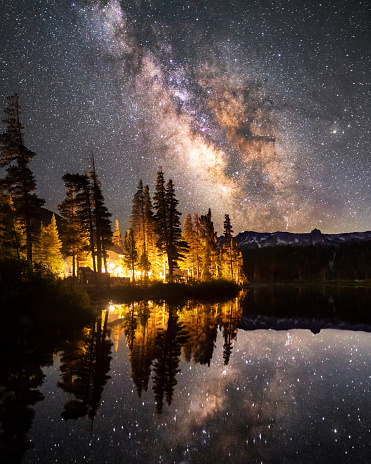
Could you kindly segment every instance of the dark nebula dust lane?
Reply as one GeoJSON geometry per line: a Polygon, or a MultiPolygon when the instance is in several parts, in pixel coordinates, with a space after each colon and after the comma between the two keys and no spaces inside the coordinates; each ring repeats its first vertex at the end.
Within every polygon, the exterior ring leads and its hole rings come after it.
{"type": "Polygon", "coordinates": [[[108,208],[122,225],[127,225],[133,195],[140,178],[152,189],[159,166],[174,180],[180,211],[204,214],[210,206],[217,230],[221,234],[224,214],[230,214],[235,233],[245,230],[305,232],[317,227],[325,233],[370,230],[371,194],[370,140],[371,98],[370,4],[366,1],[291,2],[245,1],[182,1],[23,1],[3,0],[1,67],[0,76],[3,107],[6,95],[19,92],[27,144],[38,154],[32,165],[41,194],[47,201],[47,206],[54,210],[64,195],[61,177],[65,172],[83,170],[89,153],[95,152],[108,208]]]}

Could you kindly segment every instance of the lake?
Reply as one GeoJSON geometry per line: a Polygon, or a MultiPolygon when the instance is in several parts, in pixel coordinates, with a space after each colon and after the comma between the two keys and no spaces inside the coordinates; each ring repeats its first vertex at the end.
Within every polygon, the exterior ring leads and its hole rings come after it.
{"type": "MultiPolygon", "coordinates": [[[[371,417],[370,413],[371,367],[371,335],[369,326],[349,325],[348,329],[337,319],[315,322],[309,318],[284,319],[270,315],[263,317],[247,311],[245,303],[254,300],[258,306],[264,301],[272,300],[272,294],[259,290],[252,300],[251,293],[226,303],[208,304],[191,302],[179,307],[148,301],[124,305],[108,305],[100,318],[64,341],[57,353],[32,365],[32,355],[15,358],[24,366],[16,371],[21,384],[12,376],[14,395],[1,390],[8,413],[0,412],[4,431],[0,442],[11,462],[34,463],[338,463],[365,463],[371,461],[371,417]]],[[[333,313],[337,298],[324,295],[333,313]]]]}

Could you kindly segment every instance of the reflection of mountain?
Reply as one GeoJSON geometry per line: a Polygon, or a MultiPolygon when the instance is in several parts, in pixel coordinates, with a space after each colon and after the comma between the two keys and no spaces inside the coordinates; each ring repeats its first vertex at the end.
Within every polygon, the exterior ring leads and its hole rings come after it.
{"type": "Polygon", "coordinates": [[[99,405],[102,392],[106,383],[109,378],[107,374],[109,370],[111,357],[110,356],[112,343],[106,338],[107,328],[107,311],[102,311],[102,317],[97,318],[90,328],[85,328],[80,336],[73,341],[67,343],[61,357],[61,380],[58,384],[63,390],[74,395],[74,399],[72,399],[66,403],[61,416],[65,419],[74,419],[84,416],[88,414],[90,418],[94,418],[99,405]]]}
{"type": "Polygon", "coordinates": [[[347,328],[352,327],[353,329],[371,324],[370,304],[371,298],[371,291],[370,287],[340,286],[332,286],[307,287],[285,286],[252,287],[247,292],[243,302],[244,321],[241,327],[247,330],[273,328],[285,330],[292,328],[307,328],[315,332],[327,327],[347,328]]]}
{"type": "MultiPolygon", "coordinates": [[[[139,396],[147,390],[152,371],[153,388],[158,412],[162,410],[164,396],[169,405],[172,399],[176,382],[181,351],[188,362],[210,365],[219,328],[223,333],[224,340],[223,351],[224,364],[228,364],[242,313],[239,297],[226,303],[206,304],[189,302],[183,308],[173,309],[168,307],[165,303],[157,304],[150,302],[139,302],[128,305],[116,305],[115,309],[122,322],[121,330],[125,333],[127,344],[130,350],[130,359],[133,379],[139,396]]],[[[118,323],[114,323],[116,332],[118,323]]],[[[114,339],[118,339],[117,332],[114,339]]]]}

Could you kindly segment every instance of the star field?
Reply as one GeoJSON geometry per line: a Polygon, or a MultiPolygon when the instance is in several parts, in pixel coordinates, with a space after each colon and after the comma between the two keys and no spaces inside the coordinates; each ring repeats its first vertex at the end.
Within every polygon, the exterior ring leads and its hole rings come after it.
{"type": "Polygon", "coordinates": [[[212,3],[205,1],[93,1],[41,0],[17,2],[2,0],[0,65],[1,101],[4,109],[7,95],[19,94],[27,146],[38,153],[31,165],[36,177],[39,195],[46,199],[46,206],[54,211],[64,196],[62,174],[85,170],[89,153],[94,152],[107,206],[123,228],[127,227],[132,199],[140,178],[153,189],[157,171],[161,165],[166,177],[174,180],[180,211],[204,214],[211,208],[217,231],[221,234],[224,214],[230,214],[235,234],[245,230],[306,232],[316,227],[327,233],[370,230],[371,186],[370,148],[371,91],[370,6],[368,1],[235,1],[217,0],[212,3]]]}
{"type": "Polygon", "coordinates": [[[161,414],[156,413],[153,392],[150,387],[139,398],[131,377],[130,353],[124,333],[120,335],[117,349],[112,354],[110,377],[102,396],[102,400],[93,423],[87,418],[63,421],[60,416],[63,404],[71,397],[57,388],[59,355],[56,359],[56,365],[45,369],[46,378],[42,388],[45,400],[37,404],[34,424],[29,434],[35,445],[26,453],[24,462],[120,462],[124,459],[128,462],[168,463],[197,462],[255,463],[288,462],[324,462],[333,463],[366,462],[370,452],[371,425],[368,410],[370,390],[369,363],[370,333],[326,329],[315,335],[308,330],[297,329],[288,331],[262,330],[238,332],[228,367],[223,364],[223,337],[219,332],[210,366],[181,361],[172,403],[164,408],[161,414]]]}

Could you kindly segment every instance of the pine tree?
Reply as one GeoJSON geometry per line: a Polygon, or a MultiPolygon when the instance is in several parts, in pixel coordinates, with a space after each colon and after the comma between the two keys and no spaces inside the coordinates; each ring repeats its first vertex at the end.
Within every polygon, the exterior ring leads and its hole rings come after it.
{"type": "Polygon", "coordinates": [[[62,244],[61,240],[59,239],[59,235],[57,227],[55,215],[53,214],[50,224],[47,227],[47,261],[52,271],[58,273],[62,271],[63,265],[63,261],[61,252],[62,244]]]}
{"type": "Polygon", "coordinates": [[[156,240],[155,221],[153,215],[151,198],[150,197],[148,185],[144,187],[141,179],[138,185],[137,191],[134,196],[132,202],[132,211],[130,217],[131,229],[132,227],[139,258],[138,264],[145,276],[152,270],[156,270],[157,255],[156,240]]]}
{"type": "Polygon", "coordinates": [[[71,257],[72,261],[72,276],[75,278],[77,270],[81,261],[85,260],[85,254],[89,249],[89,235],[88,230],[81,218],[79,212],[79,202],[76,196],[77,192],[77,188],[76,183],[71,182],[71,175],[67,174],[63,178],[67,190],[65,199],[61,203],[58,208],[62,216],[62,228],[63,232],[61,236],[63,242],[66,255],[71,257]]]}
{"type": "Polygon", "coordinates": [[[142,261],[147,262],[148,272],[151,270],[155,270],[157,258],[156,235],[156,227],[155,220],[153,214],[153,209],[148,186],[147,184],[143,189],[143,216],[144,228],[143,226],[144,234],[144,249],[142,255],[143,259],[141,258],[142,261]]]}
{"type": "Polygon", "coordinates": [[[105,205],[100,183],[97,176],[94,163],[94,159],[92,158],[93,163],[91,171],[87,174],[71,174],[67,173],[62,177],[65,183],[71,190],[71,195],[75,198],[76,204],[76,213],[88,232],[94,272],[96,276],[96,284],[100,286],[102,278],[102,259],[107,273],[106,256],[106,247],[110,242],[112,234],[111,227],[110,214],[105,205]]]}
{"type": "Polygon", "coordinates": [[[61,250],[62,246],[61,239],[60,241],[54,213],[50,223],[46,228],[42,223],[40,229],[39,238],[36,245],[35,256],[35,260],[45,265],[53,272],[59,274],[63,268],[63,262],[61,250]]]}
{"type": "Polygon", "coordinates": [[[7,257],[15,257],[20,258],[20,256],[22,245],[22,230],[21,225],[16,216],[16,212],[11,197],[7,196],[0,192],[0,255],[2,258],[7,257]]]}
{"type": "Polygon", "coordinates": [[[137,261],[138,256],[133,231],[134,230],[130,229],[125,233],[124,244],[124,262],[127,267],[132,271],[132,282],[135,283],[135,272],[137,261]]]}
{"type": "Polygon", "coordinates": [[[230,279],[233,280],[233,273],[234,249],[234,242],[232,238],[233,231],[232,228],[229,215],[225,213],[224,230],[224,239],[223,248],[226,252],[227,256],[226,262],[227,260],[227,266],[229,267],[229,271],[230,279]]]}
{"type": "Polygon", "coordinates": [[[92,168],[87,177],[90,182],[93,196],[93,207],[95,226],[96,251],[98,276],[100,277],[102,273],[102,258],[103,260],[106,274],[108,274],[106,253],[107,247],[111,242],[112,234],[110,217],[112,217],[105,205],[104,197],[102,191],[100,182],[99,182],[95,167],[94,155],[91,156],[92,168]]]}
{"type": "Polygon", "coordinates": [[[174,268],[179,260],[183,259],[182,251],[186,248],[181,239],[180,217],[181,213],[176,209],[178,202],[175,196],[175,191],[172,180],[169,180],[166,186],[162,169],[158,170],[154,199],[154,203],[157,238],[157,246],[163,256],[166,256],[166,260],[168,267],[169,279],[172,280],[174,268]]]}
{"type": "Polygon", "coordinates": [[[130,222],[131,226],[137,246],[141,251],[145,251],[144,214],[143,191],[143,183],[140,179],[136,193],[134,195],[132,202],[132,209],[130,217],[130,222]]]}
{"type": "Polygon", "coordinates": [[[181,213],[177,209],[178,201],[175,195],[175,190],[171,178],[166,185],[166,200],[168,211],[168,237],[169,237],[168,254],[170,280],[174,269],[178,262],[184,259],[184,252],[187,248],[186,244],[182,240],[182,233],[180,225],[180,219],[181,213]]]}
{"type": "Polygon", "coordinates": [[[214,230],[214,226],[211,217],[211,211],[209,208],[207,215],[202,215],[199,220],[200,226],[200,235],[202,251],[202,280],[208,280],[211,278],[217,278],[219,275],[219,260],[217,244],[217,235],[214,230]]]}
{"type": "Polygon", "coordinates": [[[194,212],[193,219],[191,214],[187,214],[183,227],[182,238],[184,242],[188,244],[188,249],[185,253],[185,260],[181,264],[181,268],[187,270],[188,276],[196,280],[199,280],[201,275],[201,266],[202,262],[201,257],[200,225],[198,214],[194,212]]]}
{"type": "Polygon", "coordinates": [[[180,266],[184,270],[187,272],[188,278],[195,278],[193,255],[194,232],[193,227],[192,218],[191,214],[187,214],[183,226],[182,237],[183,241],[187,243],[189,248],[187,252],[185,253],[185,257],[180,266]]]}
{"type": "Polygon", "coordinates": [[[112,236],[112,242],[122,253],[123,247],[123,243],[121,233],[119,227],[119,223],[117,219],[115,222],[115,229],[112,236]]]}
{"type": "Polygon", "coordinates": [[[8,105],[5,111],[7,118],[2,121],[6,126],[6,131],[0,135],[0,142],[1,146],[0,157],[0,168],[6,168],[6,173],[5,177],[1,182],[1,187],[6,193],[12,197],[17,214],[22,222],[26,238],[27,260],[32,263],[32,246],[34,239],[34,219],[38,218],[38,209],[44,204],[44,200],[40,199],[36,194],[36,182],[32,172],[28,165],[36,154],[26,147],[24,140],[23,127],[20,121],[20,112],[19,99],[17,94],[7,97],[8,105]]]}
{"type": "Polygon", "coordinates": [[[221,253],[221,257],[223,268],[223,276],[233,281],[240,282],[243,275],[243,266],[242,253],[238,250],[236,239],[233,235],[233,230],[231,225],[230,218],[228,214],[226,214],[224,224],[224,241],[222,244],[221,253]]]}
{"type": "MultiPolygon", "coordinates": [[[[165,182],[163,173],[161,167],[157,174],[156,186],[154,196],[154,208],[155,212],[154,216],[156,223],[156,238],[157,236],[156,244],[164,263],[166,262],[165,255],[166,257],[168,246],[168,239],[167,216],[167,208],[165,190],[165,182]]],[[[165,267],[164,268],[164,281],[166,277],[165,267]]]]}

